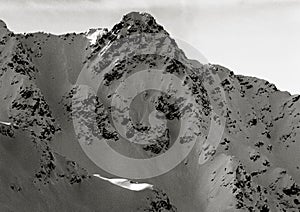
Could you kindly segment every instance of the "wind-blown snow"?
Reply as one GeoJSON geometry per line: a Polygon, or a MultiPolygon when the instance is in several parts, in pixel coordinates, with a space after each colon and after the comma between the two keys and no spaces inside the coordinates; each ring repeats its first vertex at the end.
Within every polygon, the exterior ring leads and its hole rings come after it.
{"type": "Polygon", "coordinates": [[[11,126],[13,124],[9,122],[6,122],[0,121],[0,124],[7,125],[7,126],[11,126]]]}
{"type": "Polygon", "coordinates": [[[153,185],[146,183],[139,183],[131,181],[127,179],[117,178],[113,178],[111,179],[103,177],[98,174],[93,174],[93,176],[94,176],[109,182],[113,184],[129,190],[136,191],[141,191],[147,189],[153,189],[153,185]]]}

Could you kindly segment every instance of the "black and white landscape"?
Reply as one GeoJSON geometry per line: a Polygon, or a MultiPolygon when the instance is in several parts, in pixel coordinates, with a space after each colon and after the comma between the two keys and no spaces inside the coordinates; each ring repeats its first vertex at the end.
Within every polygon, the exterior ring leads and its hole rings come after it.
{"type": "MultiPolygon", "coordinates": [[[[222,66],[189,59],[170,34],[150,13],[131,12],[123,16],[111,29],[97,28],[85,32],[57,35],[41,32],[19,34],[10,30],[2,20],[0,24],[0,211],[118,211],[172,211],[187,212],[276,211],[296,212],[300,210],[300,96],[278,90],[273,83],[251,76],[241,76],[222,66]],[[168,76],[176,76],[188,90],[183,98],[176,98],[171,89],[166,92],[166,82],[148,78],[137,78],[129,85],[136,88],[148,83],[155,83],[157,89],[149,89],[140,93],[133,98],[128,110],[131,117],[130,126],[122,122],[124,134],[118,132],[112,113],[112,99],[119,85],[139,72],[156,69],[168,76]],[[158,162],[153,169],[138,167],[134,172],[117,175],[113,167],[100,167],[101,159],[96,150],[103,141],[118,153],[141,161],[166,155],[176,143],[178,136],[184,148],[190,148],[186,156],[167,171],[164,161],[158,162]],[[126,141],[133,137],[135,132],[147,134],[151,143],[146,143],[139,137],[133,142],[126,141]],[[191,130],[191,134],[180,137],[181,127],[185,127],[183,134],[191,130]],[[157,170],[165,170],[159,174],[153,174],[157,170]],[[103,80],[99,84],[94,79],[103,80]],[[149,130],[154,124],[157,128],[149,130]],[[184,104],[193,100],[193,104],[184,104]]],[[[125,161],[120,166],[125,173],[130,165],[125,161]]],[[[117,108],[121,101],[114,100],[117,108]]],[[[120,92],[126,91],[126,85],[120,92]]],[[[175,86],[171,79],[170,86],[175,86]]]]}

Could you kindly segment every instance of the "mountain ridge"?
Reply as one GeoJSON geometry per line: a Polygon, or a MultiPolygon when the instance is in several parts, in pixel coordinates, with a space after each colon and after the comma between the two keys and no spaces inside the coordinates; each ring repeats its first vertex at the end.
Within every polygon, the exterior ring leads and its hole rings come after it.
{"type": "MultiPolygon", "coordinates": [[[[296,152],[300,152],[298,123],[300,113],[299,96],[281,92],[273,84],[261,79],[237,75],[223,66],[210,64],[194,66],[170,36],[149,14],[135,12],[125,15],[121,21],[110,30],[104,30],[93,45],[84,33],[69,33],[57,36],[46,33],[12,34],[3,23],[0,32],[0,63],[1,67],[0,82],[0,96],[1,100],[0,121],[12,123],[12,127],[0,123],[0,137],[1,155],[5,155],[1,160],[6,161],[11,160],[14,166],[10,168],[2,163],[0,176],[2,189],[9,195],[0,197],[0,208],[4,210],[22,211],[15,202],[25,205],[23,210],[35,210],[52,211],[57,208],[67,212],[70,208],[80,211],[107,211],[116,206],[115,211],[208,211],[296,211],[300,209],[299,201],[300,165],[291,161],[300,161],[296,152]],[[107,133],[114,133],[110,120],[103,115],[103,107],[110,102],[105,84],[105,79],[108,85],[118,83],[122,79],[149,67],[155,67],[180,77],[185,76],[195,79],[189,82],[196,89],[195,96],[203,110],[203,127],[208,129],[212,104],[208,96],[219,98],[218,89],[223,89],[226,95],[226,106],[223,113],[226,118],[225,130],[219,143],[197,143],[186,159],[164,175],[142,180],[154,186],[154,191],[148,190],[137,192],[128,191],[92,176],[95,172],[110,179],[116,176],[102,170],[91,161],[81,149],[72,121],[73,116],[78,115],[81,122],[90,123],[92,115],[81,117],[79,113],[89,107],[91,102],[96,104],[92,106],[97,112],[94,117],[101,121],[91,126],[97,136],[105,129],[107,133]],[[98,76],[107,70],[98,98],[94,90],[77,84],[81,71],[87,69],[89,75],[98,76]],[[205,77],[206,69],[214,72],[220,79],[220,87],[205,87],[200,80],[205,77]],[[87,96],[77,102],[73,100],[78,90],[87,96]],[[136,41],[129,36],[136,33],[132,38],[149,39],[146,41],[136,41]],[[151,48],[146,44],[155,43],[151,48]],[[25,199],[24,195],[33,196],[25,199]],[[40,201],[40,206],[33,206],[40,201]],[[200,155],[203,163],[199,163],[200,155]],[[62,195],[55,199],[56,194],[62,195]],[[158,33],[159,37],[151,35],[158,33]],[[13,158],[16,153],[19,157],[13,158]]],[[[144,149],[134,144],[118,144],[107,140],[113,148],[126,154],[127,150],[139,156],[154,156],[169,149],[168,145],[156,144],[144,149]]],[[[85,131],[79,131],[85,140],[89,139],[85,131]]],[[[207,134],[207,129],[202,132],[207,134]]]]}

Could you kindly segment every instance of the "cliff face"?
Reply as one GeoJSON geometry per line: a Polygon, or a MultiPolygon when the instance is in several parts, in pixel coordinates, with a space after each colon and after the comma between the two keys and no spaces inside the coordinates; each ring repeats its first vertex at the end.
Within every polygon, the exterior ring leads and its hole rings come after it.
{"type": "Polygon", "coordinates": [[[133,12],[124,16],[122,20],[111,29],[93,29],[86,33],[76,34],[54,35],[43,33],[15,34],[7,29],[4,23],[0,22],[0,184],[0,211],[209,211],[300,211],[300,168],[299,119],[300,113],[299,96],[276,90],[275,86],[264,80],[238,75],[220,65],[204,64],[188,59],[176,43],[151,15],[133,12]],[[128,157],[141,161],[151,158],[157,159],[154,168],[143,162],[146,166],[131,167],[128,157]],[[120,161],[101,149],[108,146],[125,157],[120,161]],[[169,161],[167,157],[163,160],[158,160],[174,150],[178,156],[169,161]],[[131,190],[137,185],[146,185],[145,189],[131,190]],[[116,174],[115,165],[122,170],[123,176],[116,174]],[[130,105],[122,98],[132,99],[130,105]],[[105,168],[103,161],[112,165],[105,168]],[[185,86],[189,89],[179,94],[185,86]],[[161,78],[161,73],[169,79],[161,78]],[[172,90],[176,85],[179,91],[172,90]],[[130,179],[117,179],[121,177],[130,179]],[[130,122],[127,115],[131,116],[130,122]]]}

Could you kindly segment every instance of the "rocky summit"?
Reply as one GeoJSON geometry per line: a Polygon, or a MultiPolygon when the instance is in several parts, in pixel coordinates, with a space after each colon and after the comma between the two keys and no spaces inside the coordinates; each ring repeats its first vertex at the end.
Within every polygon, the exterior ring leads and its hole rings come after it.
{"type": "Polygon", "coordinates": [[[148,13],[133,12],[125,15],[112,29],[101,28],[91,29],[86,32],[57,35],[42,32],[17,34],[9,30],[4,22],[0,21],[0,202],[0,211],[148,211],[216,212],[247,211],[276,211],[296,212],[300,210],[300,96],[280,91],[272,83],[253,77],[237,75],[221,65],[205,64],[189,59],[168,32],[148,13]],[[123,156],[119,161],[110,155],[116,153],[123,156]],[[152,159],[156,161],[154,167],[146,164],[152,159]],[[136,167],[126,161],[137,161],[136,167]],[[167,158],[173,151],[177,157],[167,158]],[[112,165],[103,165],[104,161],[112,165]]]}

